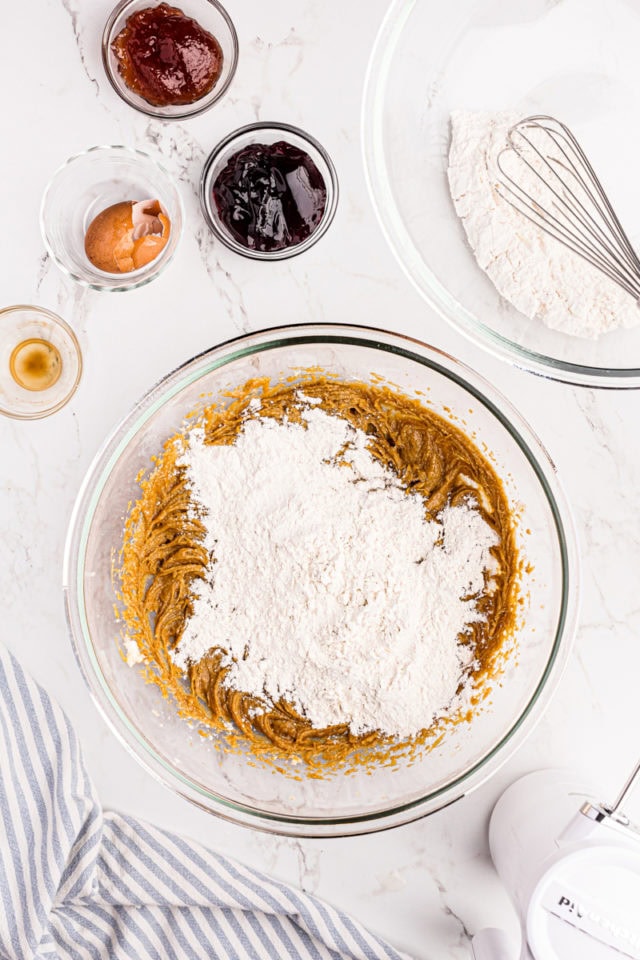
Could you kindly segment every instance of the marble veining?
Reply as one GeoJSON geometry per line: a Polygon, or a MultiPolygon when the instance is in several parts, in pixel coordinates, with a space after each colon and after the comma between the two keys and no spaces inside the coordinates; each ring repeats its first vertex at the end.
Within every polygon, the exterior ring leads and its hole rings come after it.
{"type": "Polygon", "coordinates": [[[80,21],[80,10],[69,0],[61,0],[62,5],[70,19],[74,38],[77,45],[79,57],[84,71],[87,77],[95,89],[96,96],[100,97],[100,84],[97,78],[89,68],[87,62],[84,51],[84,42],[81,30],[80,21]]]}

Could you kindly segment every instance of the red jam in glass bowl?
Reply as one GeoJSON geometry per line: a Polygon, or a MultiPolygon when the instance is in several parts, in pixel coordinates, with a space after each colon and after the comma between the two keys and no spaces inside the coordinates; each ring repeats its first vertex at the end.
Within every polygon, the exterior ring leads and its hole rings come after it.
{"type": "Polygon", "coordinates": [[[178,8],[162,3],[158,6],[142,9],[132,14],[112,44],[112,50],[118,62],[118,69],[126,86],[149,103],[158,107],[193,104],[212,90],[221,75],[223,60],[222,48],[216,38],[178,8]]]}

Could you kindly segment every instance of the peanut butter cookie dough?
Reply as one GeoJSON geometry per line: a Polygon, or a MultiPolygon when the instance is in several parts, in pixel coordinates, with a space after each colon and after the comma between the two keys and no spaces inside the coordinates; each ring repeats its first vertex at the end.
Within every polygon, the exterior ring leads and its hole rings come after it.
{"type": "Polygon", "coordinates": [[[504,488],[492,465],[463,431],[419,402],[384,386],[340,381],[311,374],[292,383],[249,382],[235,392],[227,406],[210,405],[197,420],[167,441],[149,476],[140,480],[141,494],[127,519],[119,569],[121,608],[128,642],[135,641],[145,664],[146,676],[177,702],[179,713],[202,724],[201,730],[225,734],[215,740],[229,749],[244,749],[269,762],[297,759],[308,777],[356,764],[393,763],[409,758],[417,748],[440,741],[448,725],[469,719],[488,688],[488,680],[498,672],[505,647],[516,625],[520,564],[515,542],[514,523],[504,488]],[[175,655],[198,602],[197,594],[217,561],[205,544],[207,527],[201,504],[195,502],[183,455],[194,429],[202,429],[206,445],[234,445],[248,420],[257,417],[305,425],[305,398],[313,398],[314,408],[341,419],[366,434],[369,454],[396,478],[407,496],[420,496],[426,522],[436,522],[446,509],[470,505],[491,531],[491,570],[484,570],[482,588],[471,598],[474,614],[453,643],[464,649],[467,666],[458,686],[467,688],[468,698],[431,717],[424,727],[408,737],[390,736],[383,728],[357,732],[345,721],[316,727],[292,697],[278,699],[234,687],[228,648],[215,645],[195,661],[184,663],[175,655]]]}

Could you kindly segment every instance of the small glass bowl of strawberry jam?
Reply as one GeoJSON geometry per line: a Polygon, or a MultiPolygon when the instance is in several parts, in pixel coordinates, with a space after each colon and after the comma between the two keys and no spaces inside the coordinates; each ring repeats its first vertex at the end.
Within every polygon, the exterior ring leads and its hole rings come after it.
{"type": "Polygon", "coordinates": [[[231,19],[218,0],[121,0],[109,17],[104,30],[102,42],[102,55],[104,67],[111,84],[122,99],[131,106],[148,115],[167,120],[185,119],[204,112],[224,95],[234,77],[238,56],[238,38],[231,19]]]}
{"type": "Polygon", "coordinates": [[[315,243],[326,232],[335,214],[338,198],[338,183],[335,168],[325,149],[311,136],[299,129],[285,123],[261,122],[242,127],[226,137],[212,152],[206,162],[200,182],[200,197],[203,214],[214,235],[232,251],[254,259],[280,260],[302,253],[315,243]]]}

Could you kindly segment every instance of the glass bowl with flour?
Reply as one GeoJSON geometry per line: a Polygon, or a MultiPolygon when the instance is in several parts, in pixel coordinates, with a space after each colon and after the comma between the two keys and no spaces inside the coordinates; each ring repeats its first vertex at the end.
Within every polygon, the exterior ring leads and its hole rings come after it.
{"type": "Polygon", "coordinates": [[[359,327],[312,325],[263,331],[215,348],[169,375],[149,393],[109,438],[85,480],[75,508],[65,553],[65,596],[77,656],[99,707],[137,758],[175,790],[215,813],[262,829],[307,836],[364,833],[414,819],[458,798],[489,776],[525,736],[549,697],[567,655],[576,612],[575,550],[570,519],[550,461],[536,439],[509,404],[471,371],[434,349],[399,336],[359,327]]]}
{"type": "Polygon", "coordinates": [[[432,0],[394,0],[382,25],[371,57],[363,107],[363,142],[370,192],[387,239],[406,272],[427,300],[453,325],[485,348],[523,368],[567,383],[632,389],[640,386],[640,308],[631,295],[515,211],[496,193],[496,154],[505,144],[509,125],[531,115],[548,114],[567,124],[585,150],[636,250],[640,249],[640,218],[635,171],[640,153],[640,131],[632,121],[640,109],[635,38],[640,22],[638,8],[627,0],[614,0],[605,8],[595,0],[563,0],[562,4],[533,0],[511,5],[501,0],[463,0],[449,8],[432,0]]]}

